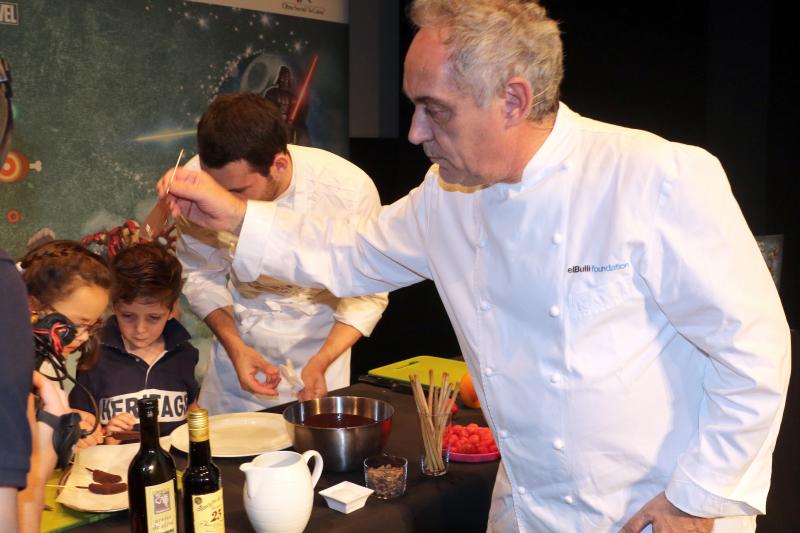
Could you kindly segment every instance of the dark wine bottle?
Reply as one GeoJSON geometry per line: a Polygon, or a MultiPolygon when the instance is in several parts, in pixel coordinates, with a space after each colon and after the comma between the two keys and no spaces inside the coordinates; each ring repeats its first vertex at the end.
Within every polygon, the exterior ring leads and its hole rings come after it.
{"type": "Polygon", "coordinates": [[[224,522],[222,489],[220,471],[211,458],[209,435],[208,413],[205,409],[195,408],[188,413],[189,447],[189,463],[182,477],[184,524],[186,533],[224,533],[225,529],[224,522]]]}
{"type": "Polygon", "coordinates": [[[137,401],[141,440],[140,450],[131,462],[128,471],[129,508],[131,529],[133,533],[174,533],[178,531],[177,512],[177,486],[175,465],[170,455],[161,448],[159,441],[158,414],[158,400],[154,398],[144,398],[137,401]]]}

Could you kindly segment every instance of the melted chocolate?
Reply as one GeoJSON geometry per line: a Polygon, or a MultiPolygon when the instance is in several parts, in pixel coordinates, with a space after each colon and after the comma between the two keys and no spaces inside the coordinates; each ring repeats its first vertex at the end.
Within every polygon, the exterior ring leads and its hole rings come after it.
{"type": "Polygon", "coordinates": [[[301,422],[301,425],[310,427],[323,428],[344,428],[349,427],[362,426],[375,423],[375,419],[370,418],[359,415],[340,413],[320,413],[322,414],[311,415],[301,422]]]}

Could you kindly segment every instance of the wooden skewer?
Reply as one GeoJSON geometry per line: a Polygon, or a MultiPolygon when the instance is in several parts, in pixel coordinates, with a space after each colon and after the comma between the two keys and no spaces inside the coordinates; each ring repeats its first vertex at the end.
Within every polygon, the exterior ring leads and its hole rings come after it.
{"type": "Polygon", "coordinates": [[[439,403],[437,409],[440,413],[444,411],[448,397],[449,383],[449,375],[447,372],[443,372],[442,377],[442,383],[440,391],[439,403]]]}
{"type": "Polygon", "coordinates": [[[170,190],[173,180],[178,168],[179,168],[180,162],[184,153],[183,147],[180,151],[176,164],[170,177],[167,183],[165,193],[168,194],[170,190]]]}
{"type": "Polygon", "coordinates": [[[433,430],[431,423],[430,411],[428,409],[428,405],[420,383],[416,375],[410,376],[419,418],[420,429],[423,441],[424,453],[429,464],[433,455],[432,446],[432,441],[431,437],[433,430]]]}
{"type": "Polygon", "coordinates": [[[433,412],[433,395],[434,391],[433,370],[429,368],[429,382],[428,397],[427,404],[428,408],[428,412],[432,414],[433,412]]]}
{"type": "Polygon", "coordinates": [[[453,386],[452,394],[450,396],[445,409],[445,412],[451,412],[451,411],[460,391],[460,383],[456,382],[453,386]]]}

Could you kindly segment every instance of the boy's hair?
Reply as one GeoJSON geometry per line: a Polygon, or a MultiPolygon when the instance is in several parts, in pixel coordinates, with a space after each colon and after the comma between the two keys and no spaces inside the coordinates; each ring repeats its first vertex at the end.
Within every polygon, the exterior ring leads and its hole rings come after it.
{"type": "Polygon", "coordinates": [[[213,169],[219,169],[232,162],[244,160],[256,171],[267,177],[276,155],[288,151],[288,130],[277,105],[261,96],[251,93],[230,93],[218,96],[210,105],[199,122],[197,130],[198,153],[202,164],[213,169]]]}
{"type": "Polygon", "coordinates": [[[121,302],[130,303],[139,298],[155,299],[163,303],[166,307],[171,308],[180,296],[182,268],[180,262],[159,243],[137,243],[123,250],[116,255],[112,263],[112,268],[114,275],[114,283],[111,295],[111,300],[113,304],[121,302]]]}
{"type": "MultiPolygon", "coordinates": [[[[100,256],[91,252],[77,241],[61,240],[48,240],[29,250],[20,260],[21,273],[27,287],[28,295],[34,297],[40,305],[52,308],[55,303],[68,297],[76,289],[83,286],[96,286],[108,290],[112,288],[112,273],[106,261],[100,256]]],[[[92,336],[79,349],[81,354],[77,364],[79,370],[89,369],[95,365],[99,354],[99,346],[96,336],[92,336]]]]}

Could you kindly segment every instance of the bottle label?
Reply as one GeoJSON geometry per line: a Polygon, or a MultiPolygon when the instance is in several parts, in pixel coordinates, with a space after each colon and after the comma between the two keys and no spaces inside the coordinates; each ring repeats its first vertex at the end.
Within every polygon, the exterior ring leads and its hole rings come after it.
{"type": "Polygon", "coordinates": [[[173,533],[177,532],[177,517],[174,484],[174,478],[163,483],[145,487],[145,494],[147,517],[147,525],[149,533],[173,533]]]}
{"type": "Polygon", "coordinates": [[[206,494],[192,496],[192,513],[194,524],[194,531],[197,533],[224,533],[225,530],[224,523],[222,488],[214,492],[206,494]]]}

